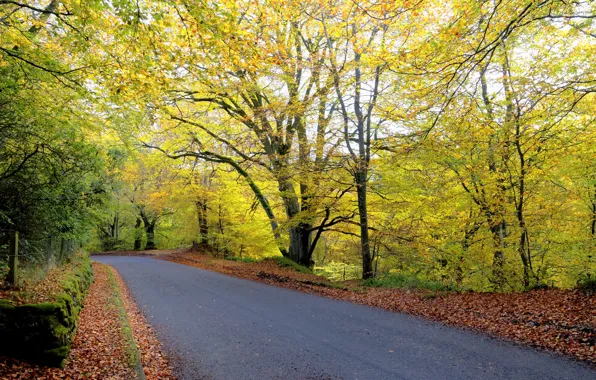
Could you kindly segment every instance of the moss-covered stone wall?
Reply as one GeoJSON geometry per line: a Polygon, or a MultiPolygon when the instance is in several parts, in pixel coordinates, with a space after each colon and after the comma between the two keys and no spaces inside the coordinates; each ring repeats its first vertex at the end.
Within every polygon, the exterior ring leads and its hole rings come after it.
{"type": "Polygon", "coordinates": [[[61,291],[52,297],[52,301],[34,304],[16,305],[6,300],[0,300],[0,352],[6,355],[25,358],[37,363],[52,366],[63,366],[64,360],[68,355],[77,325],[79,315],[82,308],[84,299],[93,280],[93,272],[89,256],[75,255],[72,260],[76,260],[69,273],[62,277],[60,284],[61,291]]]}

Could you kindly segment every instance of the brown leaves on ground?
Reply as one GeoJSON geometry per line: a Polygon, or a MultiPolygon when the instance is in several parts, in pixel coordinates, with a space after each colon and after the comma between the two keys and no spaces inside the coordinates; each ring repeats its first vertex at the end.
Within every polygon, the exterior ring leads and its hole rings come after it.
{"type": "Polygon", "coordinates": [[[115,269],[111,268],[112,272],[119,287],[120,293],[133,335],[141,356],[141,360],[147,380],[160,379],[172,379],[174,378],[170,364],[162,350],[161,345],[152,329],[133,301],[127,288],[121,277],[115,269]]]}
{"type": "Polygon", "coordinates": [[[392,311],[409,313],[447,324],[463,327],[534,347],[546,349],[596,364],[596,297],[571,290],[538,290],[522,293],[454,293],[450,292],[436,293],[430,291],[377,288],[352,287],[343,289],[313,274],[300,273],[290,268],[281,268],[273,261],[246,263],[217,259],[201,253],[176,251],[168,255],[161,254],[156,257],[234,276],[328,297],[381,308],[392,311]]]}
{"type": "Polygon", "coordinates": [[[596,364],[596,298],[587,296],[581,292],[566,290],[539,290],[522,293],[446,293],[436,295],[428,292],[393,289],[368,289],[361,293],[349,292],[342,297],[334,297],[390,310],[418,315],[437,321],[453,325],[464,327],[534,347],[547,349],[585,361],[596,364]]]}
{"type": "MultiPolygon", "coordinates": [[[[0,379],[100,379],[104,380],[115,379],[130,380],[137,377],[131,368],[130,357],[121,324],[121,308],[116,305],[114,297],[119,296],[110,279],[110,268],[103,264],[93,263],[95,278],[81,312],[78,327],[69,356],[66,361],[64,369],[43,367],[10,358],[0,357],[0,379]]],[[[130,298],[124,284],[117,273],[114,274],[133,333],[141,354],[144,370],[148,379],[173,379],[168,361],[162,355],[160,345],[152,331],[130,298]]]]}
{"type": "Polygon", "coordinates": [[[13,359],[0,358],[0,377],[10,379],[134,379],[135,375],[130,367],[128,354],[125,349],[120,322],[120,311],[114,304],[115,288],[110,284],[108,268],[102,265],[94,263],[95,280],[85,301],[83,310],[80,315],[79,323],[69,356],[63,369],[43,367],[33,365],[13,359]]]}
{"type": "Polygon", "coordinates": [[[57,294],[63,290],[60,284],[63,278],[73,271],[76,264],[71,261],[60,266],[52,268],[40,282],[36,283],[31,283],[25,282],[22,286],[16,287],[11,287],[6,284],[2,284],[2,288],[0,288],[0,299],[5,299],[9,300],[15,305],[21,305],[31,303],[51,302],[57,294]]]}

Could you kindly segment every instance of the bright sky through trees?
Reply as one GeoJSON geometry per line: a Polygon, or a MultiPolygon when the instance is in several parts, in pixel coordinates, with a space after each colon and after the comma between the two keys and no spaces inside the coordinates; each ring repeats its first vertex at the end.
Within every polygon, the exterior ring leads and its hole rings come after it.
{"type": "Polygon", "coordinates": [[[595,165],[596,69],[596,4],[590,1],[526,0],[488,1],[362,1],[304,0],[234,1],[223,0],[117,1],[0,1],[0,228],[41,235],[56,234],[84,240],[94,249],[168,248],[193,245],[210,252],[243,257],[285,256],[298,263],[333,275],[338,262],[347,264],[355,276],[366,278],[388,273],[399,273],[478,290],[513,290],[548,284],[569,287],[596,270],[596,169],[595,165]]]}

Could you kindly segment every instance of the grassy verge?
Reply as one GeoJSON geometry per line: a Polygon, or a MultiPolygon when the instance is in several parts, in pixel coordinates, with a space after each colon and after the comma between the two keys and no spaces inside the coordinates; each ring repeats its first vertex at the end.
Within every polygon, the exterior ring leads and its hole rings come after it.
{"type": "Polygon", "coordinates": [[[271,260],[275,262],[279,267],[285,268],[289,268],[293,269],[298,272],[302,273],[311,274],[313,273],[312,270],[306,267],[296,263],[289,259],[285,257],[279,256],[281,257],[276,257],[267,259],[267,260],[271,260]]]}
{"type": "Polygon", "coordinates": [[[233,256],[228,256],[224,258],[226,260],[245,263],[256,263],[266,261],[274,262],[277,265],[282,268],[290,268],[296,271],[301,273],[312,274],[313,272],[311,269],[296,263],[291,260],[287,258],[282,256],[272,257],[267,257],[260,259],[259,258],[245,257],[244,258],[233,256]]]}
{"type": "Polygon", "coordinates": [[[113,291],[113,295],[110,301],[112,306],[118,311],[121,332],[125,346],[124,348],[128,358],[130,366],[136,374],[138,380],[145,380],[145,375],[141,361],[141,357],[137,346],[135,342],[131,327],[127,317],[126,310],[122,301],[119,289],[111,268],[105,266],[109,274],[109,285],[113,291]]]}
{"type": "Polygon", "coordinates": [[[416,276],[398,273],[394,273],[379,277],[362,281],[362,285],[369,287],[397,288],[400,289],[424,289],[434,291],[452,291],[457,290],[452,286],[439,282],[420,278],[416,276]]]}
{"type": "Polygon", "coordinates": [[[249,263],[254,263],[262,261],[263,260],[249,257],[243,257],[245,258],[234,256],[227,256],[223,258],[226,260],[238,262],[249,263]]]}

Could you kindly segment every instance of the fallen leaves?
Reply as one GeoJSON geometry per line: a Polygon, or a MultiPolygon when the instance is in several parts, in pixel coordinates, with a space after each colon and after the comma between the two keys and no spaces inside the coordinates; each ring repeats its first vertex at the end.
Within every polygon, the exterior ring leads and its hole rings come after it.
{"type": "Polygon", "coordinates": [[[104,266],[94,263],[95,280],[85,301],[83,310],[80,315],[79,323],[69,356],[66,360],[64,369],[43,367],[9,358],[0,358],[0,378],[25,379],[134,379],[134,373],[130,368],[129,361],[123,343],[123,338],[120,324],[113,321],[119,321],[119,312],[113,304],[114,288],[109,284],[108,269],[104,266]]]}
{"type": "Polygon", "coordinates": [[[92,284],[81,313],[78,327],[69,356],[63,369],[37,366],[12,358],[0,357],[0,379],[87,379],[130,380],[137,377],[131,367],[127,347],[120,322],[120,310],[114,302],[114,297],[121,296],[137,344],[141,354],[144,371],[148,379],[172,379],[171,369],[167,360],[162,354],[161,348],[152,331],[130,298],[124,284],[118,274],[114,274],[121,295],[109,281],[109,271],[114,270],[102,264],[93,263],[96,281],[92,284]]]}
{"type": "Polygon", "coordinates": [[[63,291],[63,287],[61,285],[61,281],[72,272],[77,264],[74,262],[67,262],[65,264],[52,268],[42,280],[36,283],[25,282],[22,286],[16,287],[11,287],[6,284],[1,284],[0,293],[0,299],[5,299],[9,300],[16,305],[21,305],[31,303],[51,302],[55,296],[63,291]]]}
{"type": "Polygon", "coordinates": [[[123,303],[135,341],[141,355],[141,360],[146,378],[149,380],[156,379],[174,379],[171,365],[165,356],[153,330],[137,307],[121,277],[115,269],[110,267],[118,286],[123,303]]]}

